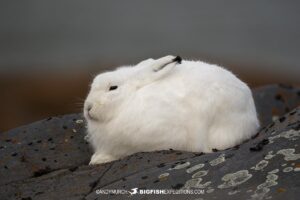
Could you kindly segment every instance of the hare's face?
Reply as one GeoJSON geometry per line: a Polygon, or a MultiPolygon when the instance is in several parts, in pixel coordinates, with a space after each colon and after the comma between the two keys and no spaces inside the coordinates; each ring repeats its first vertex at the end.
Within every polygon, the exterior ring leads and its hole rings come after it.
{"type": "Polygon", "coordinates": [[[91,89],[85,101],[84,106],[84,115],[88,122],[102,122],[111,120],[117,112],[118,108],[123,101],[122,98],[127,96],[121,93],[124,93],[124,81],[112,72],[102,74],[98,75],[94,80],[91,86],[91,89]]]}
{"type": "Polygon", "coordinates": [[[84,106],[84,115],[88,122],[106,122],[117,116],[117,115],[122,104],[127,102],[131,97],[135,95],[136,91],[148,84],[152,83],[168,74],[176,64],[181,62],[181,58],[173,56],[166,56],[157,60],[149,59],[145,60],[133,67],[124,67],[120,68],[115,71],[109,72],[104,73],[97,76],[92,83],[90,92],[87,97],[84,106]]]}

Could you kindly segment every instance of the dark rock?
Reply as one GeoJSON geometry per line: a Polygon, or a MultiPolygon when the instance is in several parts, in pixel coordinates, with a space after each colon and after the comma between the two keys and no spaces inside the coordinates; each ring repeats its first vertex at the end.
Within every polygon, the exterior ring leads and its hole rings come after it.
{"type": "Polygon", "coordinates": [[[0,147],[1,145],[0,154],[1,161],[0,164],[0,185],[1,185],[34,177],[42,171],[51,171],[83,165],[88,163],[91,155],[90,147],[84,142],[85,130],[85,125],[80,114],[74,114],[61,117],[54,117],[49,120],[44,120],[6,132],[0,134],[0,147]],[[64,129],[62,125],[70,127],[68,129],[64,129]],[[71,141],[70,136],[74,136],[71,141]]]}
{"type": "Polygon", "coordinates": [[[291,86],[288,86],[281,84],[277,85],[270,85],[257,88],[253,90],[253,94],[257,110],[262,127],[272,123],[272,119],[277,118],[281,116],[295,108],[300,105],[300,96],[296,94],[299,90],[299,88],[295,88],[291,86]]]}
{"type": "Polygon", "coordinates": [[[80,114],[50,118],[0,134],[0,187],[1,199],[123,199],[130,196],[131,199],[187,199],[187,195],[132,195],[128,194],[114,195],[96,194],[96,189],[122,189],[133,192],[132,188],[145,189],[198,189],[203,190],[204,194],[189,196],[193,199],[199,198],[208,199],[218,199],[222,198],[229,199],[265,199],[270,197],[277,199],[296,199],[300,194],[299,160],[300,114],[300,109],[291,110],[299,105],[300,96],[296,93],[300,90],[291,87],[273,85],[254,90],[254,95],[259,116],[264,127],[253,138],[238,146],[224,151],[216,151],[210,154],[183,152],[169,150],[135,154],[114,162],[101,165],[91,166],[87,165],[91,156],[90,148],[83,139],[85,135],[85,125],[80,114]],[[287,108],[292,111],[285,115],[287,108]]]}
{"type": "Polygon", "coordinates": [[[50,173],[51,171],[50,167],[46,166],[46,168],[42,169],[40,169],[34,172],[34,177],[37,177],[50,173]]]}
{"type": "Polygon", "coordinates": [[[268,139],[264,139],[261,141],[253,147],[250,147],[250,151],[261,151],[265,145],[269,144],[269,140],[268,139]]]}

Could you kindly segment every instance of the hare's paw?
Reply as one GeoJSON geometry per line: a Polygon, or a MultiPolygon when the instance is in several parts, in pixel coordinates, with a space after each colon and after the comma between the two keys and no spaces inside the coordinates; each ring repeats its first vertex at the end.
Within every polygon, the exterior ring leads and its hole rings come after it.
{"type": "Polygon", "coordinates": [[[114,160],[116,160],[116,158],[112,156],[107,154],[96,153],[91,157],[91,161],[90,161],[89,165],[93,165],[98,164],[110,162],[114,160]]]}

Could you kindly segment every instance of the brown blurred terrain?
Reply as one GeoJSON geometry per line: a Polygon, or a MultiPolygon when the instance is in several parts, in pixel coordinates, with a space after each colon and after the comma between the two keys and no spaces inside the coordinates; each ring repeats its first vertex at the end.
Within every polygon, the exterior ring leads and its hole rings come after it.
{"type": "Polygon", "coordinates": [[[58,74],[52,73],[25,75],[22,74],[6,76],[0,76],[0,89],[2,93],[0,108],[2,113],[0,117],[1,124],[0,129],[2,131],[6,130],[54,115],[59,115],[67,113],[81,112],[81,105],[87,92],[90,77],[86,72],[78,71],[79,72],[65,73],[60,73],[58,74]]]}

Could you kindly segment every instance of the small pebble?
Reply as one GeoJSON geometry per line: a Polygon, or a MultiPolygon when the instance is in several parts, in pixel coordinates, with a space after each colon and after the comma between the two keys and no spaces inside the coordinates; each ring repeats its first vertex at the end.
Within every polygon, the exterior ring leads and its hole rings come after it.
{"type": "Polygon", "coordinates": [[[75,121],[77,122],[75,123],[79,124],[83,123],[83,120],[79,119],[75,121]]]}

